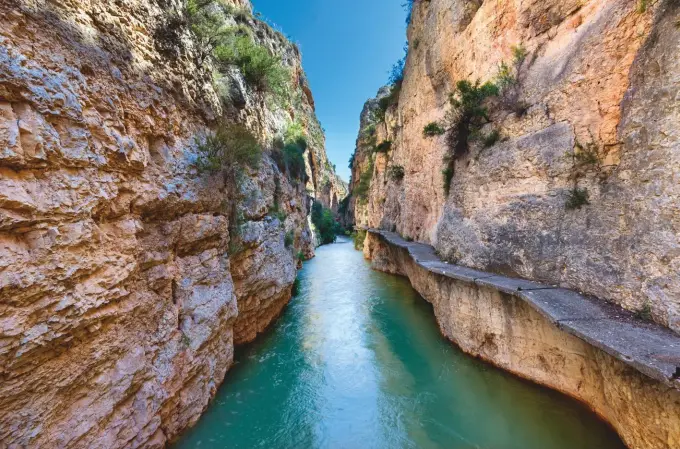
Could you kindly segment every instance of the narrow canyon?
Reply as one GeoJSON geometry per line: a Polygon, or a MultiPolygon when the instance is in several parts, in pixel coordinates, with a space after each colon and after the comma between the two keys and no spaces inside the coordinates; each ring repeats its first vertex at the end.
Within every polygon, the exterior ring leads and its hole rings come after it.
{"type": "Polygon", "coordinates": [[[249,0],[0,0],[0,448],[330,448],[680,449],[680,7],[678,0],[407,0],[407,44],[386,85],[357,112],[359,129],[347,184],[331,161],[299,46],[257,11],[249,0]]]}

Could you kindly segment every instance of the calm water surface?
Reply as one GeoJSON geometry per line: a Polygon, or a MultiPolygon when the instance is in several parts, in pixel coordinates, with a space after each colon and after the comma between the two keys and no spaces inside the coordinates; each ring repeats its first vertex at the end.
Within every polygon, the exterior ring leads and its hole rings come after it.
{"type": "Polygon", "coordinates": [[[360,449],[382,448],[509,449],[624,449],[623,445],[611,429],[574,401],[516,378],[465,355],[440,336],[431,308],[410,286],[405,279],[372,271],[360,252],[344,241],[320,248],[315,259],[306,263],[300,274],[301,290],[271,331],[253,344],[237,352],[235,364],[210,407],[194,428],[187,432],[173,448],[360,449]]]}

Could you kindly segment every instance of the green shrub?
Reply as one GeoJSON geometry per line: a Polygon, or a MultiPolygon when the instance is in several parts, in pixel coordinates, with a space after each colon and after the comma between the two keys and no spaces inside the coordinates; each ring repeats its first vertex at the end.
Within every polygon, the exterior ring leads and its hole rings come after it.
{"type": "Polygon", "coordinates": [[[369,158],[369,164],[367,168],[360,176],[359,182],[354,190],[354,194],[360,204],[366,204],[368,200],[368,195],[370,188],[373,174],[373,170],[374,166],[373,161],[369,158]]]}
{"type": "Polygon", "coordinates": [[[379,144],[375,147],[374,151],[380,153],[386,153],[390,151],[392,147],[392,141],[388,140],[385,140],[379,144]]]}
{"type": "Polygon", "coordinates": [[[637,6],[638,13],[642,14],[646,12],[648,7],[648,1],[646,0],[638,0],[638,8],[637,6]]]}
{"type": "Polygon", "coordinates": [[[478,79],[474,84],[467,80],[462,80],[457,82],[455,90],[451,93],[450,98],[451,111],[450,118],[454,125],[455,131],[449,134],[448,144],[455,158],[460,157],[468,151],[468,142],[471,135],[479,131],[483,124],[489,122],[488,111],[484,103],[488,98],[499,95],[499,89],[496,84],[489,82],[482,84],[478,79]]]}
{"type": "Polygon", "coordinates": [[[589,194],[588,189],[575,187],[569,191],[565,205],[565,207],[569,210],[581,209],[584,206],[590,204],[589,199],[589,194]]]}
{"type": "Polygon", "coordinates": [[[501,92],[506,92],[509,88],[513,86],[518,82],[516,75],[513,70],[506,62],[502,62],[499,66],[499,70],[496,76],[496,84],[501,92]]]}
{"type": "Polygon", "coordinates": [[[356,152],[353,152],[350,157],[348,164],[348,168],[352,169],[355,161],[356,156],[356,152]]]}
{"type": "Polygon", "coordinates": [[[285,145],[283,151],[284,161],[291,178],[305,182],[307,177],[304,156],[304,151],[298,144],[290,143],[285,145]]]}
{"type": "Polygon", "coordinates": [[[296,255],[296,259],[300,262],[304,262],[305,260],[305,256],[303,251],[298,251],[296,255]]]}
{"type": "Polygon", "coordinates": [[[294,232],[291,230],[286,233],[284,237],[284,243],[287,249],[288,248],[292,246],[293,246],[295,238],[294,236],[294,232]]]}
{"type": "Polygon", "coordinates": [[[435,122],[431,122],[424,127],[423,132],[423,136],[426,137],[431,137],[441,135],[445,133],[446,131],[445,130],[439,123],[435,122]]]}
{"type": "Polygon", "coordinates": [[[635,316],[639,319],[649,321],[651,321],[653,317],[652,315],[652,311],[651,306],[649,302],[645,302],[640,308],[635,311],[635,316]]]}
{"type": "Polygon", "coordinates": [[[239,67],[249,85],[263,92],[270,93],[276,98],[282,98],[287,95],[290,83],[290,72],[282,63],[281,58],[270,53],[268,49],[255,43],[250,35],[231,36],[214,48],[214,57],[219,68],[223,69],[230,65],[235,65],[239,67]]]}
{"type": "Polygon", "coordinates": [[[511,48],[513,56],[513,63],[517,69],[525,60],[528,54],[528,52],[522,43],[511,48]]]}
{"type": "Polygon", "coordinates": [[[485,148],[489,148],[493,146],[500,140],[501,136],[500,132],[499,131],[494,129],[490,133],[485,136],[483,136],[481,140],[484,147],[485,148]]]}
{"type": "Polygon", "coordinates": [[[307,140],[304,129],[300,123],[294,122],[288,126],[283,138],[276,138],[274,142],[274,148],[272,152],[272,157],[281,171],[288,173],[290,179],[305,182],[307,181],[306,164],[305,166],[304,154],[308,146],[307,140]]]}
{"type": "Polygon", "coordinates": [[[346,197],[341,200],[338,206],[338,214],[342,216],[347,212],[351,198],[352,194],[348,194],[346,197]]]}
{"type": "Polygon", "coordinates": [[[311,220],[317,231],[321,244],[327,244],[335,242],[338,234],[342,232],[340,225],[336,221],[331,210],[325,207],[319,202],[315,201],[312,207],[311,220]]]}
{"type": "Polygon", "coordinates": [[[357,232],[353,233],[352,238],[353,236],[354,248],[358,250],[362,250],[363,248],[365,239],[367,235],[367,231],[363,230],[358,230],[357,232]]]}
{"type": "Polygon", "coordinates": [[[215,3],[213,0],[187,0],[186,15],[192,32],[195,38],[196,48],[200,65],[208,58],[211,57],[214,50],[220,42],[228,38],[231,32],[219,10],[213,7],[215,3]]]}
{"type": "Polygon", "coordinates": [[[450,191],[451,180],[452,181],[454,173],[454,169],[450,167],[448,167],[443,170],[442,169],[443,181],[443,186],[445,194],[448,198],[450,191]]]}
{"type": "Polygon", "coordinates": [[[388,176],[394,181],[399,181],[403,179],[405,175],[404,167],[400,165],[393,165],[388,168],[388,176]]]}
{"type": "Polygon", "coordinates": [[[234,27],[229,25],[226,20],[226,15],[232,15],[238,20],[246,20],[249,15],[245,10],[234,7],[215,0],[188,0],[186,11],[191,30],[194,35],[200,66],[210,57],[215,63],[219,71],[223,71],[230,66],[238,66],[249,85],[260,91],[270,94],[278,101],[283,102],[288,99],[291,77],[289,70],[284,66],[280,57],[271,54],[267,48],[258,44],[254,41],[249,28],[241,25],[234,27]]]}
{"type": "Polygon", "coordinates": [[[215,133],[207,135],[203,141],[197,140],[197,150],[198,156],[194,164],[200,173],[214,173],[224,169],[234,173],[246,167],[254,169],[258,167],[262,157],[262,150],[257,140],[247,128],[239,124],[230,124],[219,128],[215,133]]]}
{"type": "Polygon", "coordinates": [[[583,146],[579,141],[575,141],[575,146],[578,151],[575,151],[573,154],[575,161],[578,165],[585,166],[600,166],[601,162],[600,157],[600,150],[598,146],[595,142],[591,142],[583,146]]]}
{"type": "Polygon", "coordinates": [[[277,219],[282,223],[280,224],[284,224],[287,218],[287,214],[282,210],[277,207],[274,207],[269,213],[270,216],[277,219]]]}
{"type": "Polygon", "coordinates": [[[296,278],[292,286],[291,291],[292,296],[298,296],[298,295],[300,292],[301,283],[299,278],[296,278]]]}

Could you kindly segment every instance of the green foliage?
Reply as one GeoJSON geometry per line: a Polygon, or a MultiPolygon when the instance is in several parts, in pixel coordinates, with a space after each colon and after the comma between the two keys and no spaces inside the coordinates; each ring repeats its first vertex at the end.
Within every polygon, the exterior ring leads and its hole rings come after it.
{"type": "Polygon", "coordinates": [[[356,158],[356,152],[353,152],[350,157],[348,164],[348,168],[352,169],[356,158]]]}
{"type": "Polygon", "coordinates": [[[638,13],[642,14],[646,12],[648,7],[648,1],[646,0],[638,0],[638,8],[637,6],[638,13]]]}
{"type": "Polygon", "coordinates": [[[300,292],[301,283],[299,278],[296,278],[292,286],[291,291],[292,296],[297,296],[300,292]]]}
{"type": "Polygon", "coordinates": [[[416,0],[407,0],[406,3],[402,4],[402,5],[406,10],[407,14],[406,19],[406,24],[409,25],[411,21],[412,17],[412,13],[413,5],[416,0]]]}
{"type": "MultiPolygon", "coordinates": [[[[394,64],[390,72],[389,80],[388,81],[389,85],[393,86],[402,84],[404,78],[404,74],[406,59],[406,55],[394,64]]],[[[404,50],[407,51],[407,45],[404,50]]]]}
{"type": "Polygon", "coordinates": [[[450,191],[451,180],[452,181],[454,173],[454,169],[452,167],[448,167],[443,170],[442,169],[443,181],[443,186],[445,194],[448,198],[450,191]]]}
{"type": "Polygon", "coordinates": [[[290,179],[305,182],[307,181],[307,177],[304,154],[308,146],[304,129],[298,121],[290,124],[284,134],[284,138],[276,138],[274,144],[274,149],[272,156],[280,170],[288,173],[290,179]]]}
{"type": "Polygon", "coordinates": [[[230,26],[226,20],[226,15],[232,15],[238,20],[246,20],[248,13],[242,10],[215,0],[188,0],[186,11],[191,31],[195,38],[199,61],[201,65],[209,58],[213,60],[219,71],[224,71],[230,66],[238,66],[249,85],[262,92],[270,94],[279,102],[287,101],[291,80],[290,71],[284,66],[280,57],[271,54],[267,48],[258,44],[254,41],[249,28],[242,26],[230,26]]]}
{"type": "Polygon", "coordinates": [[[307,177],[305,163],[303,153],[304,155],[304,149],[296,143],[289,143],[284,146],[283,153],[284,161],[291,178],[305,182],[307,177]]]}
{"type": "Polygon", "coordinates": [[[392,147],[392,141],[388,140],[385,140],[379,144],[374,148],[374,152],[382,153],[386,153],[390,151],[392,147]]]}
{"type": "Polygon", "coordinates": [[[601,164],[600,155],[600,150],[598,146],[594,141],[590,142],[583,146],[580,142],[576,141],[575,146],[577,150],[573,154],[576,163],[581,166],[595,166],[599,168],[601,164]]]}
{"type": "Polygon", "coordinates": [[[369,159],[369,164],[366,170],[361,174],[359,182],[354,190],[354,195],[356,196],[358,204],[366,204],[368,200],[368,194],[370,189],[373,172],[374,165],[372,159],[369,159]]]}
{"type": "Polygon", "coordinates": [[[262,157],[262,150],[257,140],[247,128],[239,124],[230,124],[219,128],[214,134],[207,135],[203,141],[197,140],[197,151],[198,155],[195,165],[200,173],[215,173],[221,170],[226,170],[235,173],[247,167],[254,169],[258,167],[262,157]]]}
{"type": "Polygon", "coordinates": [[[291,230],[286,233],[284,237],[284,243],[287,249],[294,245],[295,236],[294,238],[294,232],[291,230]]]}
{"type": "Polygon", "coordinates": [[[489,82],[482,84],[478,79],[474,84],[467,80],[462,80],[457,82],[455,90],[450,96],[450,103],[452,107],[462,115],[474,119],[486,119],[488,122],[488,109],[484,106],[484,102],[487,98],[499,95],[499,89],[496,84],[489,82]]]}
{"type": "Polygon", "coordinates": [[[287,219],[287,215],[284,211],[279,208],[274,207],[270,212],[270,216],[271,216],[278,219],[282,224],[285,223],[286,219],[287,219]]]}
{"type": "Polygon", "coordinates": [[[400,165],[393,165],[388,168],[388,176],[394,181],[400,181],[404,178],[405,174],[404,167],[400,165]]]}
{"type": "Polygon", "coordinates": [[[468,142],[471,135],[478,133],[482,126],[489,121],[488,112],[484,102],[491,97],[498,96],[500,92],[496,84],[489,82],[483,84],[478,80],[474,83],[467,80],[457,81],[456,87],[450,96],[451,111],[448,117],[453,124],[454,131],[449,134],[448,142],[450,149],[453,153],[454,158],[460,157],[468,151],[468,142]]]}
{"type": "Polygon", "coordinates": [[[354,242],[354,248],[357,250],[362,250],[363,248],[365,239],[367,235],[367,231],[363,230],[358,230],[357,232],[353,233],[352,237],[354,242]]]}
{"type": "Polygon", "coordinates": [[[437,122],[431,122],[424,127],[423,132],[423,136],[426,137],[431,137],[441,135],[445,133],[447,131],[437,122]]]}
{"type": "Polygon", "coordinates": [[[498,75],[497,73],[496,78],[496,84],[501,92],[506,92],[510,87],[514,86],[517,82],[517,77],[513,70],[506,62],[502,62],[499,67],[498,75]]]}
{"type": "Polygon", "coordinates": [[[351,198],[351,193],[341,200],[338,206],[338,214],[342,216],[345,215],[348,209],[351,198]]]}
{"type": "Polygon", "coordinates": [[[370,141],[370,139],[375,137],[376,133],[376,124],[374,123],[370,123],[362,130],[361,135],[361,139],[366,141],[366,140],[370,141]]]}
{"type": "Polygon", "coordinates": [[[640,308],[635,311],[635,316],[639,319],[643,320],[650,321],[653,319],[651,306],[649,302],[645,302],[640,308]]]}
{"type": "Polygon", "coordinates": [[[230,65],[235,65],[239,67],[249,85],[260,91],[272,94],[276,99],[282,99],[287,95],[290,84],[290,72],[283,65],[280,57],[271,54],[268,49],[255,43],[249,34],[236,35],[230,34],[228,38],[222,39],[221,43],[214,48],[214,57],[218,67],[223,70],[230,65]]]}
{"type": "Polygon", "coordinates": [[[335,243],[338,234],[342,232],[340,225],[336,221],[331,210],[325,207],[319,202],[315,201],[312,207],[311,220],[317,231],[321,244],[335,243]]]}
{"type": "Polygon", "coordinates": [[[566,209],[571,210],[580,209],[584,206],[590,204],[589,199],[589,194],[588,189],[575,187],[569,191],[565,205],[566,209]]]}
{"type": "Polygon", "coordinates": [[[522,65],[528,54],[528,52],[522,43],[511,48],[513,56],[513,63],[517,69],[522,65]]]}
{"type": "Polygon", "coordinates": [[[190,29],[195,37],[196,47],[200,64],[213,54],[212,53],[222,40],[227,39],[230,34],[229,28],[221,11],[213,0],[188,0],[186,8],[186,13],[189,23],[190,29]]]}
{"type": "Polygon", "coordinates": [[[493,146],[499,141],[501,137],[501,133],[498,130],[494,129],[488,134],[487,135],[482,137],[481,141],[484,148],[489,148],[493,146]]]}
{"type": "Polygon", "coordinates": [[[298,251],[296,255],[296,259],[300,262],[304,262],[305,260],[305,256],[303,251],[298,251]]]}

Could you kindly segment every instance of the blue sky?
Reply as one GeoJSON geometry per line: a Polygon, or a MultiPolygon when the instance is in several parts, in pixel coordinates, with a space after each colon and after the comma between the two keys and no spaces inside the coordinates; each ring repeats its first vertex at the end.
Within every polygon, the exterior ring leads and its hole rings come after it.
{"type": "Polygon", "coordinates": [[[349,180],[350,171],[347,167],[349,158],[354,149],[359,125],[359,115],[365,101],[374,96],[379,88],[387,82],[389,70],[395,62],[403,56],[403,47],[406,40],[404,0],[252,0],[255,10],[261,13],[293,41],[299,44],[303,57],[303,64],[314,94],[317,115],[326,131],[328,156],[337,167],[337,172],[345,181],[349,180]]]}

